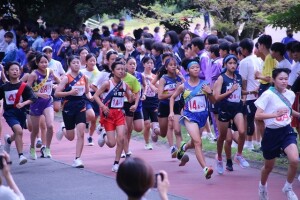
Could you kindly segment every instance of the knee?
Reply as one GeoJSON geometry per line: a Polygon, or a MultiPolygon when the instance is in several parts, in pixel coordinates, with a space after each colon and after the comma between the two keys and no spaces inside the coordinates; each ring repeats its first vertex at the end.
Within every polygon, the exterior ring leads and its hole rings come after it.
{"type": "Polygon", "coordinates": [[[232,139],[226,139],[226,141],[225,141],[228,146],[231,146],[232,142],[232,139]]]}
{"type": "Polygon", "coordinates": [[[52,125],[48,125],[47,128],[48,131],[52,131],[53,133],[53,125],[51,124],[52,125]]]}
{"type": "Polygon", "coordinates": [[[201,139],[199,140],[193,140],[193,143],[195,148],[200,147],[202,148],[202,144],[201,139]]]}
{"type": "Polygon", "coordinates": [[[268,173],[269,173],[273,170],[273,166],[267,165],[266,164],[263,168],[264,171],[268,173]]]}
{"type": "Polygon", "coordinates": [[[296,168],[298,168],[299,158],[292,158],[294,159],[290,159],[289,163],[290,167],[298,169],[296,168]]]}
{"type": "Polygon", "coordinates": [[[146,129],[150,129],[151,125],[150,127],[150,122],[145,122],[144,125],[145,130],[146,129]]]}

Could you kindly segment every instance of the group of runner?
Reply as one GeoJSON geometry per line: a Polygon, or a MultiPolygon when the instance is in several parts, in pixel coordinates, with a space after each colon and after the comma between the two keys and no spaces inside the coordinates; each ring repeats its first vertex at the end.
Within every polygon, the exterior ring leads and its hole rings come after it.
{"type": "Polygon", "coordinates": [[[293,126],[299,130],[299,96],[294,94],[299,92],[300,52],[300,43],[294,40],[286,45],[282,43],[272,43],[272,37],[265,34],[260,36],[256,44],[250,39],[244,39],[237,44],[230,35],[221,39],[212,34],[204,38],[194,37],[187,29],[179,35],[174,31],[167,32],[162,41],[156,41],[147,30],[136,40],[129,36],[116,36],[100,37],[101,47],[96,54],[90,52],[98,35],[88,44],[83,45],[72,55],[66,56],[66,72],[63,68],[62,63],[54,59],[56,45],[59,38],[53,28],[50,41],[45,43],[41,52],[28,51],[26,66],[22,66],[14,60],[6,62],[2,69],[2,79],[4,83],[0,88],[0,98],[4,100],[4,117],[13,131],[13,135],[4,135],[5,149],[9,154],[11,143],[15,140],[20,166],[28,161],[23,152],[23,130],[26,126],[30,131],[30,159],[37,160],[36,148],[41,148],[41,157],[51,158],[51,143],[54,132],[53,124],[54,112],[58,112],[61,107],[63,121],[56,135],[58,141],[64,137],[71,141],[77,136],[73,167],[80,168],[85,167],[81,158],[84,145],[86,131],[88,145],[93,145],[93,135],[95,131],[99,134],[98,143],[100,147],[106,146],[116,148],[112,171],[117,173],[121,157],[131,157],[130,140],[132,131],[143,132],[146,150],[153,150],[150,139],[155,143],[161,137],[167,137],[171,157],[179,160],[179,166],[184,166],[191,158],[184,152],[194,147],[196,157],[206,179],[210,179],[215,170],[206,164],[202,149],[202,138],[207,137],[217,141],[216,170],[219,175],[224,173],[222,153],[224,147],[226,159],[226,170],[233,171],[231,149],[232,141],[237,142],[237,152],[233,160],[243,168],[250,166],[243,156],[244,147],[250,149],[261,149],[266,163],[262,170],[259,191],[260,199],[268,199],[267,188],[267,179],[275,163],[275,159],[284,151],[289,161],[288,175],[283,191],[289,199],[298,199],[292,189],[292,183],[296,175],[299,156],[297,145],[297,135],[291,125],[292,120],[295,120],[293,126]],[[180,124],[185,127],[191,140],[183,141],[180,124]],[[288,55],[288,60],[284,57],[287,49],[288,55]],[[215,130],[211,130],[210,122],[215,130]]]}

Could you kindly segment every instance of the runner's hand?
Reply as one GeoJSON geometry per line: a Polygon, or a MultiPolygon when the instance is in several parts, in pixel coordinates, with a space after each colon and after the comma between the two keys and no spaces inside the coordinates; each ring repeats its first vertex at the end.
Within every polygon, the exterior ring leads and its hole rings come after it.
{"type": "Polygon", "coordinates": [[[24,105],[23,103],[19,103],[15,106],[19,109],[20,109],[25,106],[24,105]]]}
{"type": "Polygon", "coordinates": [[[174,112],[170,112],[169,117],[168,116],[169,120],[173,121],[174,119],[174,112]]]}
{"type": "Polygon", "coordinates": [[[132,112],[135,112],[137,108],[137,106],[136,105],[132,105],[129,110],[132,112]]]}
{"type": "Polygon", "coordinates": [[[202,91],[206,92],[204,93],[210,94],[212,91],[210,87],[208,86],[210,85],[203,85],[202,87],[202,91]]]}
{"type": "Polygon", "coordinates": [[[73,90],[69,91],[70,95],[74,96],[78,95],[79,92],[78,89],[71,89],[73,90]]]}
{"type": "Polygon", "coordinates": [[[105,106],[101,107],[102,111],[104,114],[104,115],[108,116],[109,112],[109,108],[108,107],[104,105],[105,106]]]}

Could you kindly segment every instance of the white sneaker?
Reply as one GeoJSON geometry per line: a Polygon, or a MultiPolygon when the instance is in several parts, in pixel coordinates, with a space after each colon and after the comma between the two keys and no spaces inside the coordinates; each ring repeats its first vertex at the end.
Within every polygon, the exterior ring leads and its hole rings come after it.
{"type": "Polygon", "coordinates": [[[130,156],[132,155],[132,152],[130,150],[127,154],[123,153],[121,154],[121,158],[126,158],[126,154],[128,156],[130,156]]]}
{"type": "Polygon", "coordinates": [[[215,157],[216,167],[216,171],[219,173],[217,174],[221,174],[220,175],[224,173],[223,161],[219,161],[218,158],[217,153],[215,157]]]}
{"type": "Polygon", "coordinates": [[[99,136],[98,139],[98,145],[101,147],[103,147],[105,143],[105,139],[104,138],[106,133],[104,128],[99,125],[98,125],[97,129],[96,129],[99,136]]]}
{"type": "Polygon", "coordinates": [[[6,134],[8,135],[5,135],[4,140],[5,144],[4,142],[4,151],[6,151],[9,155],[10,151],[11,143],[10,145],[7,141],[9,137],[10,139],[10,135],[6,134]]]}
{"type": "Polygon", "coordinates": [[[241,168],[246,168],[250,166],[249,164],[242,155],[238,156],[237,153],[234,157],[234,161],[239,164],[241,168]]]}
{"type": "Polygon", "coordinates": [[[259,187],[259,200],[269,200],[268,193],[266,187],[264,188],[260,186],[259,187]]]}
{"type": "Polygon", "coordinates": [[[61,141],[64,135],[63,128],[64,130],[65,126],[64,122],[61,122],[60,127],[60,128],[56,134],[56,137],[58,141],[61,141]]]}
{"type": "Polygon", "coordinates": [[[36,160],[37,158],[36,152],[34,148],[30,148],[30,157],[32,160],[36,160]]]}
{"type": "Polygon", "coordinates": [[[208,133],[206,132],[202,132],[202,136],[201,139],[205,139],[208,138],[208,133]]]}
{"type": "Polygon", "coordinates": [[[23,165],[23,164],[27,163],[27,158],[23,155],[22,154],[19,158],[19,165],[23,165]]]}
{"type": "Polygon", "coordinates": [[[147,143],[149,144],[145,144],[144,148],[147,150],[153,150],[153,147],[151,143],[147,143]]]}
{"type": "Polygon", "coordinates": [[[112,168],[112,172],[117,172],[119,167],[119,164],[114,164],[112,168]]]}
{"type": "Polygon", "coordinates": [[[294,193],[292,188],[283,187],[282,192],[286,194],[284,195],[286,195],[288,200],[298,200],[298,198],[296,194],[294,193]]]}
{"type": "Polygon", "coordinates": [[[72,166],[72,167],[77,168],[84,168],[84,166],[82,160],[79,158],[75,159],[74,160],[72,166]]]}

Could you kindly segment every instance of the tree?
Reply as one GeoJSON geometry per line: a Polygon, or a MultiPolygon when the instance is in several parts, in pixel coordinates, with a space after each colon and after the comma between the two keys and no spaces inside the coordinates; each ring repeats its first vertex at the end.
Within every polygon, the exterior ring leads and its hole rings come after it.
{"type": "Polygon", "coordinates": [[[268,17],[270,25],[271,23],[273,27],[278,27],[282,28],[285,27],[293,29],[295,31],[300,31],[300,4],[293,6],[288,10],[286,12],[274,14],[268,17]]]}

